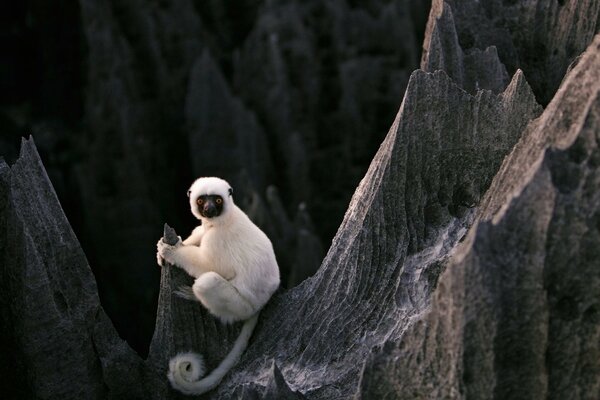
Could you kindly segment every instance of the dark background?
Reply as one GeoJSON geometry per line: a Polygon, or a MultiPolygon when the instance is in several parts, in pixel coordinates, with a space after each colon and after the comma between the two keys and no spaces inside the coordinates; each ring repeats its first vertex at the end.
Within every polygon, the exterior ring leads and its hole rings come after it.
{"type": "Polygon", "coordinates": [[[102,303],[122,336],[139,352],[145,355],[153,329],[160,271],[155,262],[155,245],[167,221],[184,237],[195,226],[184,194],[195,177],[215,175],[228,179],[235,189],[235,200],[272,237],[286,287],[294,285],[316,270],[342,218],[350,198],[387,131],[400,104],[410,73],[419,66],[424,30],[430,6],[429,1],[218,1],[45,1],[4,2],[0,10],[0,153],[11,163],[18,155],[20,138],[32,134],[65,211],[85,251],[98,283],[102,303]]]}

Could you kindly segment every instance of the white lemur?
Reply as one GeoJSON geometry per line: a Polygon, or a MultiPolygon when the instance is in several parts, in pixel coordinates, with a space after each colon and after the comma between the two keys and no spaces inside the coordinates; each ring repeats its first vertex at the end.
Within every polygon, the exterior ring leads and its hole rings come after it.
{"type": "Polygon", "coordinates": [[[246,347],[257,322],[259,312],[279,286],[280,280],[279,271],[271,241],[233,202],[231,185],[219,178],[198,178],[189,189],[188,194],[192,214],[202,221],[187,239],[172,246],[160,239],[157,245],[157,261],[161,266],[166,262],[182,268],[195,279],[192,289],[194,296],[216,317],[225,323],[245,320],[243,327],[230,352],[217,368],[204,378],[205,369],[202,357],[194,353],[180,353],[170,360],[168,377],[173,387],[186,394],[200,394],[215,388],[227,372],[236,364],[246,347]]]}

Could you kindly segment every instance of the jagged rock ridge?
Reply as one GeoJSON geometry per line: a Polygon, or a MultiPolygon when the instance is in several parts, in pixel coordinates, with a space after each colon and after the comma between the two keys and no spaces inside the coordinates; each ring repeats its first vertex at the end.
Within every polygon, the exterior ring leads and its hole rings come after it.
{"type": "Polygon", "coordinates": [[[433,0],[430,21],[433,13],[439,13],[441,9],[450,6],[456,25],[455,29],[460,45],[466,53],[478,49],[482,51],[491,46],[496,47],[500,59],[510,73],[522,68],[540,103],[546,106],[554,96],[570,63],[585,50],[600,28],[598,16],[600,12],[600,1],[596,0],[579,1],[575,0],[545,1],[534,0],[529,2],[494,0],[485,1],[471,0],[433,0]]]}
{"type": "Polygon", "coordinates": [[[441,71],[430,75],[417,70],[412,76],[400,112],[365,177],[354,196],[344,221],[320,270],[314,277],[277,299],[266,311],[262,326],[239,372],[233,373],[217,393],[218,398],[229,398],[238,385],[267,385],[270,378],[262,361],[265,357],[274,359],[291,388],[302,391],[311,398],[351,397],[356,391],[361,371],[369,353],[391,338],[398,337],[413,317],[424,310],[441,269],[440,264],[465,233],[472,220],[472,208],[488,186],[503,157],[513,145],[529,120],[541,112],[521,74],[516,74],[506,91],[498,96],[482,91],[473,97],[460,89],[441,71]]]}
{"type": "Polygon", "coordinates": [[[103,300],[121,333],[142,351],[150,337],[158,275],[146,273],[153,260],[147,244],[157,241],[163,219],[187,234],[194,224],[184,204],[187,187],[198,176],[216,175],[227,179],[236,191],[236,202],[272,237],[285,284],[291,287],[318,269],[324,253],[322,241],[328,242],[333,236],[358,180],[364,173],[401,100],[410,73],[418,66],[420,39],[412,19],[421,20],[427,16],[428,2],[411,2],[355,4],[340,0],[330,2],[242,1],[233,5],[216,1],[151,2],[142,7],[133,0],[116,0],[101,3],[81,0],[82,40],[86,45],[84,127],[78,146],[80,157],[68,178],[69,188],[62,191],[63,198],[72,199],[81,238],[98,276],[113,278],[115,285],[99,284],[103,300]],[[145,282],[137,288],[127,288],[127,281],[145,282]],[[270,186],[275,184],[282,194],[276,199],[270,186]],[[297,220],[306,221],[309,214],[314,222],[298,226],[297,220]],[[301,263],[296,254],[313,254],[301,263]],[[103,251],[112,245],[115,257],[103,251]],[[128,229],[118,229],[124,220],[128,229]]]}
{"type": "Polygon", "coordinates": [[[600,202],[597,192],[600,183],[598,137],[600,129],[600,35],[565,80],[555,98],[541,116],[530,124],[510,155],[506,158],[477,212],[477,220],[464,243],[455,251],[432,296],[430,308],[416,319],[400,340],[388,342],[382,350],[371,357],[362,382],[362,393],[373,397],[416,398],[561,398],[584,399],[597,397],[600,386],[600,362],[598,305],[600,297],[597,259],[600,242],[597,219],[600,202]]]}
{"type": "MultiPolygon", "coordinates": [[[[8,394],[14,389],[23,398],[104,398],[108,394],[99,355],[103,343],[97,340],[95,330],[100,327],[104,330],[104,335],[112,341],[120,341],[100,305],[95,281],[82,250],[64,215],[38,155],[32,140],[24,141],[18,161],[10,168],[4,162],[0,163],[2,174],[2,254],[3,258],[2,277],[2,291],[7,295],[2,304],[2,326],[10,340],[3,342],[3,354],[12,355],[12,365],[3,363],[3,369],[8,372],[3,378],[8,394]]],[[[126,354],[131,365],[142,360],[122,342],[111,351],[126,354]]]]}
{"type": "MultiPolygon", "coordinates": [[[[526,126],[540,111],[521,73],[517,73],[504,93],[497,96],[488,91],[465,93],[443,72],[413,72],[401,110],[357,192],[319,274],[295,289],[276,296],[264,312],[251,345],[241,363],[209,397],[274,398],[427,398],[431,397],[494,398],[588,398],[598,392],[598,270],[593,268],[598,246],[597,199],[598,66],[599,38],[571,70],[557,96],[540,119],[526,126]],[[560,148],[543,152],[548,144],[560,148]]],[[[16,392],[22,397],[73,398],[175,398],[161,370],[170,352],[185,347],[209,351],[214,363],[235,334],[235,327],[220,327],[201,310],[173,296],[173,288],[187,277],[177,270],[163,269],[156,333],[149,359],[144,363],[117,335],[98,303],[95,285],[85,259],[56,199],[32,142],[25,142],[20,160],[11,168],[1,164],[2,257],[2,312],[2,359],[9,393],[16,392]]]]}

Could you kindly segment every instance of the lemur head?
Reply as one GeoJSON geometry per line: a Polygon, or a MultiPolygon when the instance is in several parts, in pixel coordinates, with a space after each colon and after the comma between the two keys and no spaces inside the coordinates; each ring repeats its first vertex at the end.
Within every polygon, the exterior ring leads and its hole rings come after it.
{"type": "Polygon", "coordinates": [[[192,212],[194,216],[199,219],[211,219],[216,218],[227,212],[229,207],[233,205],[232,195],[233,191],[228,182],[222,179],[214,177],[207,177],[203,178],[199,178],[193,183],[188,191],[188,195],[192,212]]]}

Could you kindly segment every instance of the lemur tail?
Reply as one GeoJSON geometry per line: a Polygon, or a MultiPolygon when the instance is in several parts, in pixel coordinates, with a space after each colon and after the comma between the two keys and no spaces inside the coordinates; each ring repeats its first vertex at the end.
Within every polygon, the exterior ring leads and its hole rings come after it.
{"type": "Polygon", "coordinates": [[[215,388],[230,369],[236,365],[247,346],[250,338],[257,323],[259,311],[245,322],[240,333],[231,350],[219,366],[212,371],[207,376],[203,377],[206,372],[202,356],[196,353],[181,353],[172,358],[169,363],[169,370],[168,377],[173,387],[183,393],[189,395],[198,395],[209,391],[215,388]]]}

